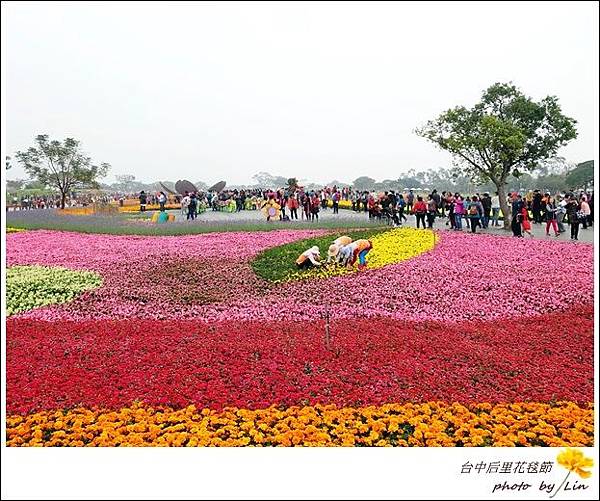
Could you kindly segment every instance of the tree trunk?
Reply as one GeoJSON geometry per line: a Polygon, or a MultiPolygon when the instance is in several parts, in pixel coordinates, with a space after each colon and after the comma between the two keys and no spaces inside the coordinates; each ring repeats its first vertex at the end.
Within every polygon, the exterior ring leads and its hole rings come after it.
{"type": "Polygon", "coordinates": [[[61,209],[63,209],[65,208],[66,200],[66,193],[62,192],[61,193],[61,209]]]}
{"type": "Polygon", "coordinates": [[[507,201],[506,184],[505,180],[501,180],[496,186],[498,193],[500,204],[501,209],[503,216],[503,226],[505,230],[511,230],[512,208],[508,205],[507,201]]]}

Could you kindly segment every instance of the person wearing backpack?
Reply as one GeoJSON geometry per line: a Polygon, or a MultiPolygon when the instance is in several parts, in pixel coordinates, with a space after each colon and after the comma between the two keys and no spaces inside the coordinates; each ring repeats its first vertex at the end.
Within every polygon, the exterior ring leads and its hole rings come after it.
{"type": "Polygon", "coordinates": [[[481,226],[481,218],[483,214],[483,209],[482,205],[477,196],[473,196],[470,204],[468,210],[468,217],[470,222],[471,233],[476,233],[477,226],[481,226]]]}

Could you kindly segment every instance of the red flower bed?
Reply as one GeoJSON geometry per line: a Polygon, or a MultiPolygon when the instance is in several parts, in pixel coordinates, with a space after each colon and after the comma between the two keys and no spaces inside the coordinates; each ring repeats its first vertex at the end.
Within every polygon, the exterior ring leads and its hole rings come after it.
{"type": "Polygon", "coordinates": [[[567,400],[586,403],[593,400],[593,306],[586,305],[563,312],[495,323],[476,321],[453,324],[401,321],[386,318],[338,320],[331,323],[332,341],[330,350],[325,348],[323,321],[222,322],[211,324],[186,320],[43,321],[24,318],[9,318],[7,322],[7,409],[9,414],[77,406],[119,408],[137,400],[178,407],[190,404],[218,409],[227,406],[258,408],[278,404],[286,405],[332,403],[342,406],[360,406],[390,402],[423,401],[495,402],[567,400]]]}

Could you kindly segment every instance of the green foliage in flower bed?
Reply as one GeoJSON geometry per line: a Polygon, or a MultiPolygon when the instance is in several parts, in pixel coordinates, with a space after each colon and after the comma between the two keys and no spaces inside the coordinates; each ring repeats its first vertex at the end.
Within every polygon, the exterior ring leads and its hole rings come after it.
{"type": "Polygon", "coordinates": [[[96,273],[89,271],[79,271],[56,267],[34,266],[14,266],[7,269],[6,280],[6,306],[7,316],[29,310],[38,307],[69,302],[82,292],[99,287],[102,283],[101,277],[96,273]]]}
{"type": "MultiPolygon", "coordinates": [[[[344,235],[350,236],[353,240],[366,239],[385,230],[381,228],[374,228],[372,229],[363,229],[358,231],[344,232],[336,231],[323,236],[295,241],[284,245],[268,249],[259,254],[253,261],[251,265],[257,275],[266,280],[277,282],[285,281],[293,277],[301,278],[303,271],[298,271],[295,261],[301,253],[313,246],[318,246],[321,252],[321,259],[326,261],[327,255],[327,251],[332,242],[337,238],[344,235]]],[[[323,272],[326,277],[326,270],[324,267],[323,272]]]]}

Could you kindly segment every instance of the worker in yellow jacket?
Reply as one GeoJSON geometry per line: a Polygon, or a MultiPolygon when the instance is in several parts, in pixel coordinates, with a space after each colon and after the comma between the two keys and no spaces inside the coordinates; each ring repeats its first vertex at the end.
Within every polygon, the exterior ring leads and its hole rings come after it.
{"type": "Polygon", "coordinates": [[[366,239],[360,239],[356,241],[351,243],[350,245],[352,248],[352,256],[350,261],[350,265],[353,266],[358,257],[359,262],[358,269],[361,270],[365,269],[367,265],[366,256],[373,246],[371,241],[366,239]]]}

